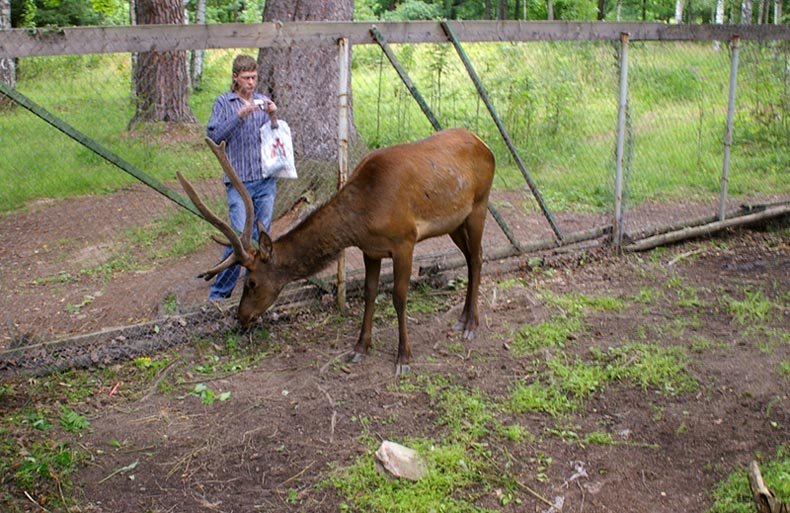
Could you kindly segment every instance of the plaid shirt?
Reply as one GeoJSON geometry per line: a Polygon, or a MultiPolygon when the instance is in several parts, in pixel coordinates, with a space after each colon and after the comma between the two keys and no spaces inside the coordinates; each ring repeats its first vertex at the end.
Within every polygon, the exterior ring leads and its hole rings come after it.
{"type": "MultiPolygon", "coordinates": [[[[226,141],[226,152],[230,162],[242,181],[246,182],[263,178],[261,160],[261,140],[260,129],[269,119],[269,115],[260,109],[243,120],[239,118],[238,113],[243,104],[241,98],[234,92],[227,92],[220,95],[215,101],[207,127],[207,135],[217,144],[226,141]]],[[[265,95],[255,92],[254,99],[267,99],[265,95]]],[[[230,180],[223,174],[226,184],[230,180]]]]}

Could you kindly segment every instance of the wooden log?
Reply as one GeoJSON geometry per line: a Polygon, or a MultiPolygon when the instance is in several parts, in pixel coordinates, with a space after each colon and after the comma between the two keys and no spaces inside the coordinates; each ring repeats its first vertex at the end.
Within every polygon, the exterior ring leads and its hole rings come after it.
{"type": "Polygon", "coordinates": [[[790,513],[790,507],[782,501],[778,500],[770,490],[766,486],[764,482],[758,465],[756,461],[752,461],[749,466],[747,472],[754,501],[755,501],[758,513],[790,513]]]}
{"type": "Polygon", "coordinates": [[[638,241],[623,248],[626,251],[642,251],[654,248],[658,246],[675,242],[687,239],[711,234],[733,226],[744,225],[761,221],[790,213],[790,205],[780,205],[752,214],[737,217],[696,227],[686,228],[673,232],[663,234],[638,241]]]}

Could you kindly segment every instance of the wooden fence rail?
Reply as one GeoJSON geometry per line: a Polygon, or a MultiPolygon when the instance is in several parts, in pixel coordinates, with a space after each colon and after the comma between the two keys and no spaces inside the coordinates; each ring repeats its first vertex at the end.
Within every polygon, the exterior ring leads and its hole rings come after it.
{"type": "MultiPolygon", "coordinates": [[[[15,29],[0,31],[0,58],[79,54],[230,48],[288,47],[298,45],[336,45],[338,39],[345,38],[352,44],[376,44],[370,32],[374,26],[384,33],[389,43],[428,43],[447,42],[447,37],[439,22],[420,21],[416,22],[310,22],[192,25],[157,25],[39,29],[15,29]]],[[[790,40],[790,25],[672,25],[660,23],[544,21],[463,21],[451,23],[454,32],[461,42],[532,41],[619,41],[621,34],[628,33],[630,41],[727,41],[737,35],[744,41],[790,40]]]]}

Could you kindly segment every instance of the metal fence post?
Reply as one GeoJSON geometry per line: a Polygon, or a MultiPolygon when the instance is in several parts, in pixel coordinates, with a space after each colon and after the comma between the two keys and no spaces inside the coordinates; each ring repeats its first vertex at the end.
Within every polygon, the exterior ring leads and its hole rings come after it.
{"type": "Polygon", "coordinates": [[[620,248],[622,243],[623,225],[622,206],[624,147],[626,124],[626,114],[628,103],[628,47],[629,33],[622,33],[620,39],[621,43],[619,64],[620,70],[620,81],[618,111],[618,118],[616,148],[616,162],[613,239],[615,247],[620,248]]]}
{"type": "MultiPolygon", "coordinates": [[[[337,186],[338,190],[346,183],[348,173],[349,125],[348,98],[349,94],[349,72],[350,66],[349,43],[347,38],[339,38],[338,42],[339,58],[338,115],[338,182],[337,186]]],[[[343,249],[339,255],[337,267],[337,305],[341,310],[346,308],[346,270],[345,253],[343,249]]]]}
{"type": "Polygon", "coordinates": [[[726,207],[728,183],[729,178],[730,156],[732,143],[737,77],[739,61],[740,36],[734,35],[731,42],[732,51],[728,103],[728,108],[726,122],[726,128],[724,140],[724,149],[720,197],[718,217],[719,221],[724,221],[726,214],[726,207]]]}

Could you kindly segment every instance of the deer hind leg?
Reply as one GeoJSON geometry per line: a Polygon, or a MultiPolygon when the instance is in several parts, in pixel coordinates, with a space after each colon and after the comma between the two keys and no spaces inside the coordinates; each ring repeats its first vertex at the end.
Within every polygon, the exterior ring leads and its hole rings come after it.
{"type": "Polygon", "coordinates": [[[362,360],[368,353],[371,345],[372,337],[372,327],[375,301],[378,291],[379,280],[381,265],[381,259],[371,257],[366,254],[363,254],[365,269],[364,302],[364,311],[362,324],[359,337],[351,357],[351,361],[356,363],[362,360]]]}
{"type": "Polygon", "coordinates": [[[454,329],[459,331],[463,330],[463,339],[473,339],[475,331],[479,324],[479,319],[477,305],[482,265],[482,239],[486,210],[484,206],[475,208],[460,227],[450,234],[451,238],[463,253],[467,262],[468,278],[467,292],[463,309],[458,322],[454,325],[454,329]]]}
{"type": "Polygon", "coordinates": [[[399,375],[409,371],[409,364],[411,357],[411,351],[408,336],[406,320],[406,310],[407,298],[411,274],[413,250],[413,244],[406,244],[397,250],[393,256],[393,303],[398,319],[399,342],[395,373],[399,375]]]}

